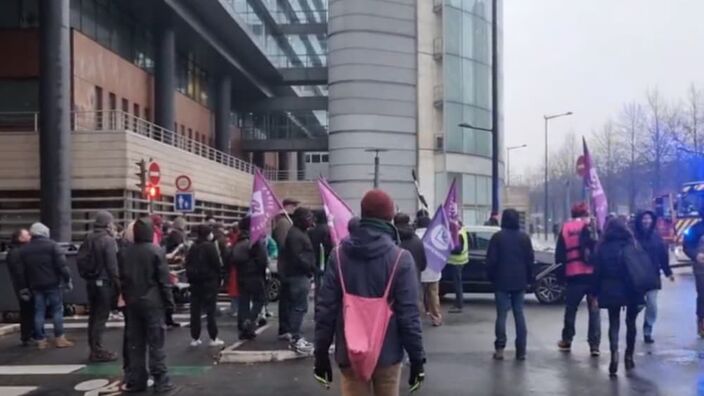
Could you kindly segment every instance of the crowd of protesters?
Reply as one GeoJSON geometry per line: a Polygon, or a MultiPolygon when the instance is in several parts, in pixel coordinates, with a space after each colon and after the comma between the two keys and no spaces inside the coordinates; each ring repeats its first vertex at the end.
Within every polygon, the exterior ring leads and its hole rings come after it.
{"type": "MultiPolygon", "coordinates": [[[[429,266],[422,239],[432,220],[426,210],[417,211],[415,219],[398,211],[391,197],[381,190],[371,190],[361,201],[361,217],[349,221],[349,235],[335,247],[325,211],[310,211],[293,198],[283,201],[284,210],[272,223],[268,237],[253,241],[250,236],[250,217],[244,217],[228,231],[211,218],[192,228],[196,240],[191,241],[186,221],[181,216],[169,224],[156,215],[135,220],[119,233],[109,212],[96,213],[93,230],[81,245],[76,259],[80,276],[86,280],[89,310],[88,337],[90,362],[117,361],[118,354],[104,348],[103,335],[110,313],[119,307],[124,313],[125,325],[123,352],[126,391],[143,391],[151,375],[157,392],[172,389],[165,363],[165,325],[178,326],[174,319],[173,275],[168,264],[182,263],[190,289],[190,347],[201,346],[201,314],[205,313],[210,347],[224,346],[217,329],[217,297],[223,286],[231,299],[231,314],[236,315],[240,340],[253,340],[267,319],[267,278],[272,260],[276,261],[280,283],[278,337],[289,343],[292,351],[315,356],[315,378],[327,386],[334,377],[329,352],[334,342],[334,357],[341,369],[343,395],[362,395],[371,385],[376,395],[396,395],[400,385],[401,363],[406,355],[410,364],[409,386],[416,390],[424,380],[425,354],[422,339],[422,317],[427,317],[432,326],[443,326],[444,317],[440,306],[439,283],[443,275],[429,266]],[[365,366],[356,357],[358,340],[348,340],[348,317],[355,314],[363,302],[373,325],[383,324],[384,332],[377,338],[379,359],[365,376],[358,375],[365,366]],[[315,290],[315,336],[312,343],[303,337],[302,326],[308,310],[312,284],[315,290]]],[[[572,218],[558,230],[555,258],[566,284],[564,322],[558,348],[565,353],[572,350],[578,308],[586,297],[589,322],[587,338],[591,356],[600,357],[601,331],[600,310],[608,311],[610,359],[609,373],[618,373],[621,311],[625,309],[626,343],[624,362],[626,370],[633,370],[637,315],[645,306],[644,343],[653,343],[661,273],[673,280],[666,245],[656,230],[657,218],[653,211],[640,212],[631,224],[620,218],[609,218],[599,230],[585,203],[572,207],[572,218]]],[[[74,287],[62,248],[50,238],[50,229],[37,222],[27,230],[18,230],[13,236],[7,260],[19,303],[22,345],[50,346],[44,331],[45,317],[53,320],[54,345],[60,349],[73,346],[63,332],[63,292],[74,287]]],[[[526,292],[535,282],[533,247],[529,235],[520,230],[519,212],[508,208],[500,215],[494,212],[486,225],[498,228],[489,242],[486,259],[488,280],[494,285],[496,312],[494,358],[503,361],[507,345],[506,326],[508,311],[512,311],[516,328],[515,356],[518,361],[527,359],[527,328],[523,306],[526,292]]],[[[471,235],[461,222],[445,273],[454,284],[455,298],[449,314],[463,312],[465,267],[470,264],[471,235]]],[[[698,293],[697,312],[700,335],[704,333],[704,221],[693,228],[685,242],[685,252],[693,259],[698,293]]],[[[356,332],[368,331],[355,321],[356,332]]]]}

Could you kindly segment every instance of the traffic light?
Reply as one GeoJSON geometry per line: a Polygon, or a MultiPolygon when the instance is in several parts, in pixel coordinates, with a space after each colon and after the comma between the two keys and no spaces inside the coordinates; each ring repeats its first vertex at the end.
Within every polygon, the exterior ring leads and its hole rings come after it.
{"type": "Polygon", "coordinates": [[[150,201],[155,201],[160,199],[160,187],[157,185],[153,185],[149,184],[146,188],[145,193],[146,198],[150,201]]]}
{"type": "Polygon", "coordinates": [[[139,170],[136,174],[140,182],[136,185],[142,193],[144,198],[148,198],[146,193],[147,185],[147,165],[146,160],[142,159],[138,162],[136,162],[137,167],[138,165],[139,170]]]}

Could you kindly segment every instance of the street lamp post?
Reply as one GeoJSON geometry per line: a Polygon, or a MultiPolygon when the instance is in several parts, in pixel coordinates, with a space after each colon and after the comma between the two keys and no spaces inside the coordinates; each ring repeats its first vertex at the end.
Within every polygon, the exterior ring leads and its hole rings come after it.
{"type": "Polygon", "coordinates": [[[545,158],[544,181],[544,236],[546,241],[548,238],[548,220],[549,200],[548,195],[549,191],[548,186],[548,131],[549,121],[556,118],[568,116],[573,114],[570,110],[569,112],[551,115],[544,115],[545,127],[545,158]]]}
{"type": "Polygon", "coordinates": [[[374,189],[380,188],[379,187],[379,174],[380,162],[379,153],[385,152],[389,151],[387,149],[377,148],[369,148],[371,149],[366,149],[365,152],[370,152],[375,153],[374,162],[374,189]]]}
{"type": "Polygon", "coordinates": [[[526,143],[522,145],[514,146],[510,146],[506,148],[507,153],[506,162],[506,186],[509,187],[510,185],[510,151],[528,147],[526,143]]]}
{"type": "MultiPolygon", "coordinates": [[[[499,213],[499,196],[498,192],[499,188],[498,167],[498,147],[492,147],[492,170],[491,174],[492,184],[492,198],[491,209],[492,213],[499,213]]],[[[468,123],[465,122],[458,124],[459,127],[492,133],[492,144],[494,144],[496,139],[497,134],[493,128],[488,128],[476,127],[468,123]]]]}

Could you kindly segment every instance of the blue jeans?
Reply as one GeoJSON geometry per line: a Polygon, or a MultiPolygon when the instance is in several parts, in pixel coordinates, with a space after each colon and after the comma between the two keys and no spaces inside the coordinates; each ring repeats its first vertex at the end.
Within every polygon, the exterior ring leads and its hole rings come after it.
{"type": "Polygon", "coordinates": [[[464,265],[457,265],[447,264],[451,271],[451,274],[454,285],[454,290],[456,295],[455,304],[455,308],[462,309],[463,307],[463,281],[462,276],[464,265]]]}
{"type": "Polygon", "coordinates": [[[294,341],[302,337],[301,332],[302,324],[305,316],[308,311],[308,297],[310,290],[311,283],[309,278],[305,276],[287,277],[289,300],[289,316],[290,332],[294,341]]]}
{"type": "Polygon", "coordinates": [[[508,311],[513,309],[513,314],[516,327],[516,337],[515,344],[517,355],[523,355],[526,353],[527,335],[527,327],[523,309],[524,303],[524,291],[501,292],[497,291],[495,297],[497,316],[495,326],[495,350],[501,350],[505,348],[507,343],[506,328],[506,322],[508,311]]]}
{"type": "Polygon", "coordinates": [[[55,337],[60,337],[64,335],[63,320],[63,296],[60,287],[47,290],[32,290],[34,298],[35,305],[34,328],[35,332],[34,336],[35,340],[44,340],[46,337],[44,328],[46,313],[49,312],[53,321],[55,337]]]}
{"type": "Polygon", "coordinates": [[[645,310],[644,327],[643,326],[644,337],[651,337],[653,333],[653,327],[655,323],[657,316],[657,303],[658,289],[649,291],[645,295],[646,306],[645,310]]]}

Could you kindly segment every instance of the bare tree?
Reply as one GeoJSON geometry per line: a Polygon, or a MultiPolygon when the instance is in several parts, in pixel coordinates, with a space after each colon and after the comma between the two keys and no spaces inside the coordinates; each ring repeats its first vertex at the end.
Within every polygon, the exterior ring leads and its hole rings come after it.
{"type": "Polygon", "coordinates": [[[691,146],[690,145],[692,151],[697,154],[701,153],[702,140],[701,139],[699,127],[702,119],[702,92],[693,84],[691,84],[688,94],[686,106],[686,115],[684,121],[684,127],[687,131],[690,138],[691,146]]]}
{"type": "Polygon", "coordinates": [[[636,173],[639,161],[639,139],[643,134],[645,123],[645,116],[642,106],[635,102],[625,104],[621,112],[619,126],[625,141],[627,168],[628,181],[627,186],[627,192],[629,211],[632,213],[636,211],[636,200],[639,190],[639,183],[637,182],[636,173]]]}
{"type": "Polygon", "coordinates": [[[624,137],[616,128],[612,120],[608,120],[605,124],[602,129],[592,134],[594,138],[593,150],[595,159],[599,167],[599,172],[602,178],[607,197],[615,203],[617,198],[616,179],[618,173],[627,162],[625,159],[625,155],[628,151],[624,137]]]}
{"type": "Polygon", "coordinates": [[[668,131],[665,124],[668,108],[657,89],[647,92],[647,126],[644,130],[644,135],[642,147],[645,159],[652,159],[651,165],[652,169],[651,185],[654,193],[660,193],[663,186],[662,170],[665,162],[669,157],[672,151],[672,136],[668,131]]]}

